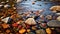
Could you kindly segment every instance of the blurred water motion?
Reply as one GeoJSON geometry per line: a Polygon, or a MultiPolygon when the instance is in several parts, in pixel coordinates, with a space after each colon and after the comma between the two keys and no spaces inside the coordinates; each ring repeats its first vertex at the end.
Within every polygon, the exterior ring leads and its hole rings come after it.
{"type": "Polygon", "coordinates": [[[41,14],[45,14],[46,15],[51,13],[49,9],[51,7],[55,5],[59,5],[58,4],[57,2],[51,2],[39,1],[34,2],[36,3],[34,4],[31,3],[35,1],[36,0],[27,0],[20,3],[17,3],[17,8],[18,13],[26,12],[30,10],[32,11],[36,11],[41,9],[45,9],[45,11],[41,14]],[[22,10],[18,10],[18,9],[22,8],[23,6],[23,9],[22,10]]]}

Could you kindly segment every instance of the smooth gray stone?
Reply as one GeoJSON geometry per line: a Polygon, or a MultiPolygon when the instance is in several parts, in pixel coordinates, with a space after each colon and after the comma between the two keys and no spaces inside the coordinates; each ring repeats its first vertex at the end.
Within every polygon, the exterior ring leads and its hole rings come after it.
{"type": "Polygon", "coordinates": [[[48,22],[47,25],[51,27],[60,27],[60,21],[54,20],[52,20],[48,22]]]}

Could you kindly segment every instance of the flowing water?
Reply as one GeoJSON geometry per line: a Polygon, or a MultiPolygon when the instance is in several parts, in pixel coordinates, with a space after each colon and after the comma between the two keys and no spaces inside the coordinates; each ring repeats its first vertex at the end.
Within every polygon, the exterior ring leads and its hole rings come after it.
{"type": "Polygon", "coordinates": [[[48,9],[51,7],[55,5],[59,5],[58,4],[57,2],[46,2],[42,0],[41,1],[31,0],[23,0],[22,2],[18,3],[17,4],[17,10],[19,14],[25,12],[29,11],[30,10],[35,12],[35,11],[43,9],[46,10],[41,14],[46,14],[46,15],[51,13],[52,12],[48,9]],[[33,2],[36,1],[35,4],[32,4],[32,2],[33,2]]]}

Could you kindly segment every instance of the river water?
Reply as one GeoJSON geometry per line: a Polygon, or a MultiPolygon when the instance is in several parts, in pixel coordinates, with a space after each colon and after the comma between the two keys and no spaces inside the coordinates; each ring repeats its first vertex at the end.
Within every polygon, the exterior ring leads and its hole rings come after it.
{"type": "Polygon", "coordinates": [[[45,9],[43,13],[42,14],[46,15],[51,13],[50,9],[49,8],[55,5],[56,5],[60,4],[56,2],[51,2],[39,1],[34,2],[36,3],[34,4],[31,3],[35,1],[36,0],[29,0],[25,1],[25,0],[19,3],[17,3],[17,10],[19,14],[25,12],[30,11],[28,10],[34,11],[34,12],[38,10],[45,9]]]}

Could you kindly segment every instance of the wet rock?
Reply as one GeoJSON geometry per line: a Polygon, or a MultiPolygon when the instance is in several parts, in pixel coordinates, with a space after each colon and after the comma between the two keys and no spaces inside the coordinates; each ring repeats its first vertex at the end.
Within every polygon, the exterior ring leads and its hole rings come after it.
{"type": "Polygon", "coordinates": [[[46,34],[46,32],[42,29],[38,30],[36,30],[36,34],[46,34]]]}
{"type": "Polygon", "coordinates": [[[57,20],[60,21],[60,16],[59,17],[58,15],[57,20]]]}
{"type": "Polygon", "coordinates": [[[60,21],[54,20],[49,21],[47,24],[49,27],[60,27],[60,21]]]}
{"type": "Polygon", "coordinates": [[[49,21],[50,19],[51,21],[52,17],[51,15],[47,15],[46,17],[49,21]]]}
{"type": "Polygon", "coordinates": [[[4,8],[6,8],[10,7],[10,5],[4,5],[4,8]]]}
{"type": "Polygon", "coordinates": [[[35,2],[32,2],[32,4],[35,4],[35,2]]]}
{"type": "Polygon", "coordinates": [[[46,32],[47,34],[51,34],[52,32],[50,28],[46,28],[46,32]]]}
{"type": "Polygon", "coordinates": [[[43,28],[47,28],[46,23],[42,23],[39,25],[43,28]]]}
{"type": "Polygon", "coordinates": [[[32,18],[28,18],[25,22],[26,24],[31,25],[35,25],[36,23],[34,19],[32,18]]]}
{"type": "Polygon", "coordinates": [[[28,32],[30,33],[26,33],[29,34],[35,34],[32,32],[28,32]]]}

